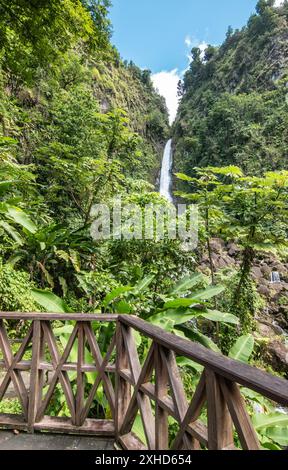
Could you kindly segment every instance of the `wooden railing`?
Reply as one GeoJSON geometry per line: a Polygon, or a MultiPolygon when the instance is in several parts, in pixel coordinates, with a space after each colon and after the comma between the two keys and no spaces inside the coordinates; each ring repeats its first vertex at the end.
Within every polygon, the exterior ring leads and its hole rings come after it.
{"type": "Polygon", "coordinates": [[[168,333],[134,316],[67,314],[37,314],[0,313],[0,351],[2,355],[0,367],[5,373],[0,381],[0,403],[11,382],[22,408],[22,415],[0,415],[0,427],[33,431],[47,431],[115,437],[116,442],[124,449],[175,449],[235,449],[235,435],[244,449],[259,449],[260,445],[241,393],[240,385],[255,391],[281,406],[288,406],[288,381],[274,376],[211,351],[197,344],[168,333]],[[184,357],[195,362],[203,367],[198,384],[188,400],[184,389],[182,373],[177,364],[177,357],[184,357]],[[14,355],[5,325],[5,321],[28,322],[27,334],[14,355]],[[61,385],[70,417],[48,416],[47,412],[57,384],[61,385]],[[97,419],[89,415],[100,385],[106,398],[110,416],[97,419]],[[60,347],[53,331],[54,320],[72,324],[73,328],[65,346],[60,347]],[[104,348],[105,353],[103,357],[97,334],[101,323],[105,328],[112,323],[116,331],[110,331],[110,344],[104,348]],[[135,330],[146,338],[147,353],[142,365],[135,340],[135,330]],[[87,390],[85,377],[86,373],[95,373],[93,382],[87,390]],[[23,371],[30,372],[30,384],[26,386],[22,375],[23,371]],[[138,432],[135,431],[135,419],[138,423],[138,432]]]}

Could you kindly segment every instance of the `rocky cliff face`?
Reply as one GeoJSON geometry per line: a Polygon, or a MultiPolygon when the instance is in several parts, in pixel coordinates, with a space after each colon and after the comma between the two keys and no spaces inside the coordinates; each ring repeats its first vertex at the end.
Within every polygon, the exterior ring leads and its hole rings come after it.
{"type": "Polygon", "coordinates": [[[225,166],[229,164],[236,164],[249,174],[260,174],[266,170],[274,170],[287,168],[288,122],[287,86],[288,78],[288,3],[278,9],[269,7],[269,1],[266,8],[258,7],[258,14],[252,15],[247,24],[241,31],[229,29],[225,42],[218,48],[209,46],[203,59],[198,49],[192,49],[193,61],[185,76],[183,84],[183,94],[177,118],[174,126],[175,170],[192,175],[194,166],[225,166]]]}
{"type": "MultiPolygon", "coordinates": [[[[261,296],[263,301],[263,305],[257,317],[257,326],[256,337],[267,340],[263,349],[263,354],[267,362],[272,365],[274,370],[286,373],[288,378],[288,263],[273,255],[263,254],[256,262],[252,270],[252,275],[257,287],[257,291],[261,296]],[[271,283],[271,276],[273,271],[279,273],[281,282],[271,283]]],[[[238,269],[240,265],[240,256],[241,250],[233,241],[226,243],[220,239],[213,239],[211,242],[213,264],[216,272],[227,272],[238,269]]],[[[207,274],[211,273],[210,272],[208,255],[205,253],[200,260],[200,270],[207,274]]]]}

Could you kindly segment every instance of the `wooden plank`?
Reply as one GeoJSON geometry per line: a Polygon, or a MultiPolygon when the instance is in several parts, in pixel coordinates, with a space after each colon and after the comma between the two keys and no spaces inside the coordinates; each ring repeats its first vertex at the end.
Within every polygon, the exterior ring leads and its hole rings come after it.
{"type": "MultiPolygon", "coordinates": [[[[90,364],[82,364],[81,369],[82,373],[89,373],[98,372],[98,369],[96,365],[90,364]]],[[[15,369],[24,370],[28,370],[30,369],[31,361],[21,361],[15,365],[15,369]]],[[[69,362],[70,363],[63,364],[62,370],[65,371],[70,372],[74,371],[75,373],[77,370],[77,363],[69,362]]],[[[54,371],[55,369],[53,365],[53,364],[46,362],[40,362],[39,367],[39,369],[46,371],[54,371]]],[[[108,364],[105,368],[105,372],[114,373],[116,369],[115,365],[108,364]]]]}
{"type": "Polygon", "coordinates": [[[284,406],[288,406],[288,381],[284,379],[277,377],[255,368],[212,351],[194,342],[178,337],[167,332],[156,326],[130,315],[120,315],[118,321],[122,324],[130,326],[169,350],[173,351],[178,355],[186,357],[193,360],[199,364],[210,369],[219,375],[258,392],[268,398],[284,406]]]}
{"type": "MultiPolygon", "coordinates": [[[[99,385],[103,379],[103,375],[106,369],[106,367],[110,359],[112,353],[115,347],[116,341],[114,334],[111,343],[106,355],[101,364],[96,365],[96,370],[98,374],[94,383],[87,399],[81,415],[81,420],[83,421],[87,418],[97,390],[99,385]]],[[[109,383],[110,403],[112,403],[111,411],[114,418],[115,414],[115,401],[114,390],[112,397],[111,395],[110,386],[113,387],[109,378],[109,383]]],[[[105,386],[104,389],[105,391],[105,386]]]]}
{"type": "Polygon", "coordinates": [[[42,349],[41,344],[43,341],[41,323],[38,319],[33,322],[33,333],[32,356],[31,366],[30,381],[29,399],[28,420],[28,428],[30,432],[34,432],[34,423],[36,418],[38,403],[38,397],[40,392],[39,387],[39,381],[38,366],[41,359],[40,355],[42,349]]]}
{"type": "Polygon", "coordinates": [[[118,314],[94,314],[72,313],[74,314],[67,313],[63,314],[57,313],[37,313],[7,312],[0,312],[0,319],[13,320],[34,320],[49,321],[51,322],[57,320],[67,322],[65,321],[86,322],[96,321],[99,322],[116,322],[118,318],[118,314]]]}
{"type": "Polygon", "coordinates": [[[139,378],[141,371],[141,367],[136,346],[135,341],[133,336],[133,332],[132,328],[130,328],[122,327],[122,333],[124,341],[126,353],[129,361],[130,369],[133,379],[134,383],[136,384],[139,378]]]}
{"type": "Polygon", "coordinates": [[[119,374],[121,378],[122,378],[130,384],[130,385],[135,386],[135,383],[131,373],[130,369],[123,369],[119,371],[119,374]]]}
{"type": "Polygon", "coordinates": [[[159,400],[160,400],[168,395],[168,376],[166,368],[161,355],[160,348],[158,345],[155,345],[154,350],[155,376],[155,387],[156,397],[155,426],[155,438],[156,450],[169,450],[168,425],[168,414],[166,410],[160,406],[159,400]]]}
{"type": "MultiPolygon", "coordinates": [[[[167,371],[168,376],[170,384],[170,388],[175,408],[176,414],[176,418],[179,423],[180,427],[182,422],[184,419],[188,409],[188,403],[181,377],[174,352],[165,348],[161,348],[160,351],[163,363],[163,365],[167,371]]],[[[182,438],[186,449],[191,449],[195,446],[193,440],[184,430],[182,438]]]]}
{"type": "Polygon", "coordinates": [[[0,400],[2,399],[8,387],[11,380],[22,407],[23,413],[26,419],[28,419],[28,394],[21,374],[18,370],[14,370],[14,366],[23,356],[25,352],[26,348],[30,341],[32,336],[32,329],[29,330],[20,347],[17,353],[13,356],[11,347],[7,333],[2,320],[0,320],[0,346],[2,350],[4,359],[5,367],[7,372],[1,384],[0,391],[0,400]]]}
{"type": "Polygon", "coordinates": [[[205,371],[206,381],[207,408],[208,420],[208,450],[221,450],[234,444],[232,421],[220,386],[219,379],[214,372],[206,369],[205,371]]]}
{"type": "MultiPolygon", "coordinates": [[[[34,425],[34,429],[39,432],[44,431],[57,433],[103,437],[115,437],[115,428],[113,420],[102,420],[86,419],[82,426],[78,427],[72,424],[71,419],[68,418],[44,416],[42,420],[34,425]]],[[[0,414],[0,429],[8,429],[26,431],[28,430],[28,426],[23,417],[9,414],[0,414]]]]}
{"type": "Polygon", "coordinates": [[[206,425],[199,420],[195,421],[196,422],[191,423],[186,427],[186,431],[197,441],[205,447],[208,448],[208,430],[206,425]]]}
{"type": "Polygon", "coordinates": [[[57,417],[44,416],[42,420],[35,424],[34,428],[38,431],[48,431],[58,433],[81,435],[102,436],[109,436],[113,437],[115,434],[115,428],[113,420],[108,420],[86,419],[81,427],[75,426],[69,418],[57,417]]]}
{"type": "Polygon", "coordinates": [[[181,448],[181,445],[183,437],[188,425],[193,422],[197,420],[200,415],[201,411],[206,400],[205,374],[204,371],[201,376],[186,414],[184,418],[180,424],[180,428],[178,433],[173,443],[172,448],[173,450],[177,450],[181,448]]]}
{"type": "Polygon", "coordinates": [[[49,351],[51,355],[52,362],[55,369],[55,372],[51,380],[48,390],[36,416],[36,421],[38,421],[42,418],[51,399],[55,388],[59,380],[62,387],[71,416],[73,423],[75,423],[75,400],[69,378],[68,373],[62,370],[63,365],[69,356],[71,350],[76,338],[78,329],[78,323],[75,327],[69,338],[68,342],[61,358],[60,358],[55,338],[52,331],[50,324],[43,322],[44,339],[46,339],[49,351]]]}
{"type": "MultiPolygon", "coordinates": [[[[135,394],[140,412],[143,426],[149,449],[154,451],[156,443],[155,438],[154,418],[151,404],[149,399],[138,387],[135,394]]],[[[138,384],[138,381],[141,374],[141,368],[132,328],[127,328],[123,326],[122,329],[122,333],[125,345],[126,355],[127,353],[130,369],[134,384],[138,384]]],[[[146,372],[147,377],[147,371],[149,368],[149,379],[152,369],[153,355],[148,355],[149,361],[146,372]]],[[[147,380],[144,374],[143,382],[147,380]]],[[[130,415],[134,417],[134,412],[130,415]]],[[[146,368],[145,363],[143,368],[146,368]]],[[[129,407],[128,409],[127,415],[129,412],[129,407]]],[[[135,406],[133,412],[136,409],[135,406]]]]}
{"type": "Polygon", "coordinates": [[[118,442],[123,449],[123,450],[134,451],[144,451],[148,449],[145,446],[133,432],[126,434],[127,435],[120,436],[118,442]]]}
{"type": "MultiPolygon", "coordinates": [[[[105,359],[103,360],[98,343],[97,344],[96,338],[93,332],[90,324],[85,324],[84,329],[88,343],[90,347],[91,352],[96,364],[96,366],[98,369],[99,379],[102,380],[103,388],[108,402],[111,410],[113,418],[115,414],[115,395],[113,386],[109,376],[105,372],[105,368],[108,363],[115,346],[115,336],[113,336],[111,344],[105,359]]],[[[94,398],[98,385],[96,386],[93,398],[94,398]]],[[[96,380],[97,382],[98,376],[96,380]]]]}
{"type": "Polygon", "coordinates": [[[78,328],[78,341],[77,364],[77,387],[75,405],[76,405],[75,414],[75,422],[76,426],[81,426],[85,420],[81,418],[84,406],[84,391],[85,387],[84,376],[82,368],[84,362],[85,346],[85,339],[83,323],[81,321],[78,328]]]}
{"type": "Polygon", "coordinates": [[[131,399],[131,384],[126,379],[121,376],[121,370],[128,370],[129,364],[128,358],[125,349],[124,340],[122,334],[122,329],[120,324],[118,321],[116,328],[116,370],[115,393],[115,417],[116,437],[116,441],[119,442],[120,431],[130,403],[131,399]]]}
{"type": "Polygon", "coordinates": [[[144,393],[152,400],[159,404],[160,407],[177,420],[177,414],[174,403],[171,397],[167,395],[168,396],[163,396],[159,399],[156,395],[155,385],[149,382],[145,383],[140,386],[140,390],[144,393]]]}
{"type": "MultiPolygon", "coordinates": [[[[157,399],[154,384],[150,383],[146,383],[141,385],[140,390],[150,397],[149,398],[156,402],[158,402],[162,409],[167,411],[168,415],[172,416],[176,421],[178,415],[175,408],[172,398],[168,396],[162,397],[161,399],[157,399]]],[[[186,430],[190,435],[196,439],[202,444],[208,448],[208,434],[207,427],[199,420],[189,424],[186,428],[186,430]]]]}
{"type": "MultiPolygon", "coordinates": [[[[23,361],[19,360],[14,366],[14,370],[25,371],[29,371],[31,368],[31,360],[29,361],[23,361]]],[[[4,361],[0,361],[0,370],[5,370],[6,368],[5,363],[4,361]]]]}
{"type": "Polygon", "coordinates": [[[160,350],[163,364],[168,374],[170,384],[170,388],[175,406],[176,411],[178,415],[178,420],[181,421],[183,420],[186,414],[188,407],[188,403],[181,377],[179,371],[176,361],[175,355],[173,351],[162,348],[160,350]]]}
{"type": "Polygon", "coordinates": [[[1,413],[0,416],[0,429],[5,429],[20,430],[27,431],[28,427],[28,425],[27,421],[24,416],[12,414],[1,413]]]}
{"type": "Polygon", "coordinates": [[[130,433],[139,408],[140,411],[143,425],[149,449],[154,451],[155,445],[155,435],[154,418],[152,413],[152,409],[150,401],[146,394],[140,391],[141,384],[148,382],[150,380],[154,364],[154,347],[152,343],[149,351],[143,366],[138,380],[134,387],[134,390],[132,398],[128,404],[128,407],[123,420],[121,427],[119,431],[119,435],[124,435],[130,433]]]}
{"type": "Polygon", "coordinates": [[[41,360],[43,360],[45,350],[44,339],[41,323],[38,319],[33,322],[33,333],[32,356],[31,364],[30,381],[29,397],[28,420],[28,428],[30,432],[34,432],[34,424],[36,420],[37,412],[40,405],[41,407],[42,397],[42,392],[44,381],[44,372],[39,369],[39,364],[41,360]]]}
{"type": "Polygon", "coordinates": [[[240,392],[239,388],[236,384],[227,382],[223,379],[219,382],[226,401],[240,441],[241,445],[244,450],[260,450],[260,444],[257,435],[245,406],[245,402],[240,392]]]}

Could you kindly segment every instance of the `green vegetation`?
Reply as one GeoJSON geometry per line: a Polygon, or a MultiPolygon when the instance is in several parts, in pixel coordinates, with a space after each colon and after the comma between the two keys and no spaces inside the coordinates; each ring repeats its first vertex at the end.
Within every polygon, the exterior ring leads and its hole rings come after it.
{"type": "Polygon", "coordinates": [[[242,332],[248,334],[253,326],[252,316],[257,312],[256,295],[253,295],[254,288],[251,273],[257,252],[268,252],[277,253],[277,250],[287,250],[287,231],[288,215],[287,211],[288,195],[288,172],[283,170],[279,172],[268,172],[262,177],[245,177],[240,168],[231,166],[219,168],[215,167],[201,168],[194,168],[196,176],[192,177],[182,174],[177,174],[178,178],[190,185],[190,193],[178,192],[178,196],[198,204],[203,226],[202,236],[208,252],[213,283],[215,276],[215,271],[212,259],[210,239],[214,237],[220,237],[225,240],[234,240],[242,250],[240,268],[237,274],[233,293],[231,297],[229,311],[236,312],[240,319],[242,332]]]}
{"type": "Polygon", "coordinates": [[[209,46],[203,59],[198,48],[192,50],[193,61],[185,76],[184,81],[179,87],[179,92],[182,97],[177,119],[174,127],[175,169],[193,177],[193,167],[237,165],[245,172],[251,175],[277,169],[287,169],[288,119],[286,98],[288,73],[287,46],[288,8],[287,2],[280,8],[272,8],[273,1],[262,0],[258,3],[257,12],[248,20],[248,25],[240,31],[228,29],[226,40],[220,47],[209,46]]]}
{"type": "MultiPolygon", "coordinates": [[[[177,119],[173,128],[178,196],[186,201],[197,203],[199,208],[199,246],[192,252],[185,252],[179,240],[171,240],[166,235],[160,240],[121,239],[95,242],[89,234],[93,220],[91,210],[96,203],[111,205],[115,196],[121,197],[123,203],[135,204],[142,215],[146,204],[167,205],[154,188],[164,144],[170,133],[166,103],[153,89],[150,73],[122,60],[110,42],[111,26],[108,18],[109,0],[12,0],[8,3],[0,1],[0,310],[25,312],[41,310],[49,312],[101,312],[134,314],[168,331],[238,360],[256,364],[261,341],[253,335],[256,315],[263,304],[251,276],[254,261],[261,252],[287,253],[288,174],[287,167],[287,56],[285,52],[285,38],[287,34],[288,4],[275,11],[271,1],[259,0],[257,12],[242,31],[228,31],[226,42],[219,48],[209,46],[203,59],[198,49],[192,49],[193,61],[178,89],[182,99],[177,119]],[[233,273],[217,272],[214,265],[212,240],[216,238],[237,243],[240,262],[233,273]],[[199,258],[205,251],[208,255],[210,271],[207,276],[202,273],[199,258]]],[[[250,391],[242,389],[263,448],[277,449],[287,444],[287,416],[279,413],[269,401],[250,391]],[[263,410],[256,414],[255,404],[263,410]]],[[[194,392],[202,367],[189,360],[178,358],[188,398],[194,392]]],[[[107,351],[113,332],[113,325],[94,325],[94,331],[103,354],[107,351]]],[[[91,416],[110,417],[110,407],[100,386],[91,410],[91,416]]],[[[64,349],[73,328],[72,322],[53,324],[60,351],[64,349]]],[[[49,413],[65,417],[68,411],[60,386],[50,402],[49,413]]],[[[26,332],[22,323],[8,322],[9,336],[17,340],[26,332]]],[[[13,399],[1,401],[0,412],[19,412],[19,403],[13,399]]],[[[149,348],[148,340],[136,335],[138,349],[143,360],[149,348]]],[[[95,377],[92,373],[87,375],[86,393],[91,389],[95,377]]],[[[85,360],[92,363],[94,358],[86,345],[85,360]]],[[[76,343],[70,357],[77,357],[76,343]]],[[[76,387],[75,377],[71,374],[72,386],[76,387]]],[[[136,421],[140,435],[142,426],[136,421]]]]}

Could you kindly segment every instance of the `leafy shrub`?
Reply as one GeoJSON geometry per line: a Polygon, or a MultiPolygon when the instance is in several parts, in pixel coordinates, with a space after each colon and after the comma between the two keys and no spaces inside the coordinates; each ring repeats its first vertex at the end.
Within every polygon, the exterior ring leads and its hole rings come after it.
{"type": "Polygon", "coordinates": [[[35,302],[31,294],[31,290],[34,284],[30,281],[29,274],[22,271],[18,271],[8,264],[3,264],[3,262],[0,258],[0,311],[16,311],[25,312],[38,311],[39,307],[35,302]]]}

